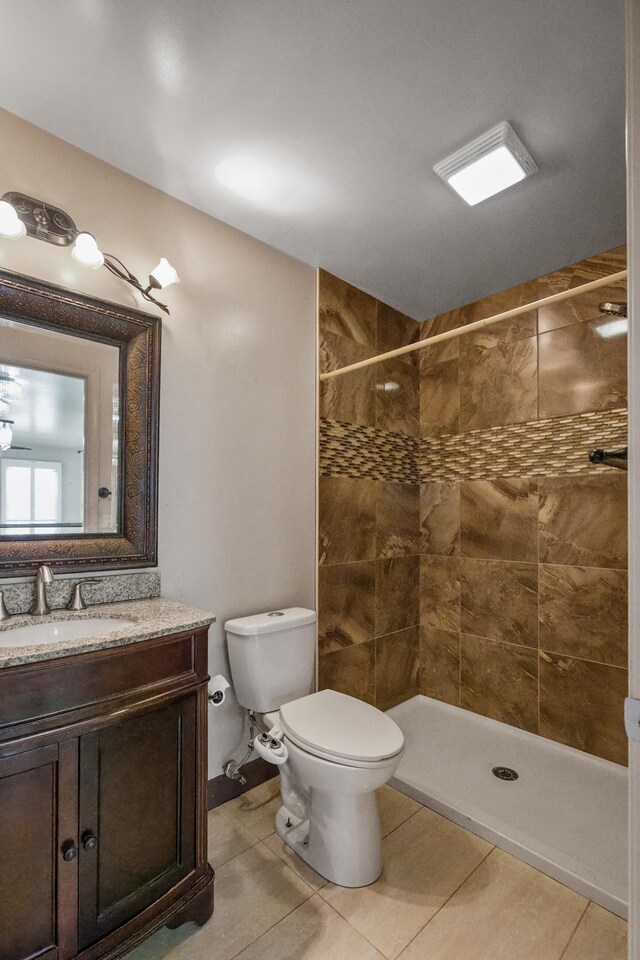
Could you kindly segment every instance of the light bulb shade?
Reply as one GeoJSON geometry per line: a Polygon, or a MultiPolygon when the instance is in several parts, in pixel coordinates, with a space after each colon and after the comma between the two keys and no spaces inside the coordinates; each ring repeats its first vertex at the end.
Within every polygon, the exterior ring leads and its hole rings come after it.
{"type": "Polygon", "coordinates": [[[26,235],[26,226],[18,216],[14,207],[8,202],[4,200],[0,200],[0,237],[7,239],[20,239],[26,235]]]}
{"type": "Polygon", "coordinates": [[[104,265],[104,257],[98,247],[95,238],[90,234],[85,232],[78,234],[72,252],[72,256],[75,261],[81,265],[93,269],[97,269],[104,265]]]}
{"type": "Polygon", "coordinates": [[[165,258],[161,258],[158,264],[150,274],[150,278],[154,279],[159,287],[163,288],[175,283],[179,283],[180,281],[176,271],[165,258]]]}
{"type": "Polygon", "coordinates": [[[9,404],[18,401],[22,394],[22,386],[17,380],[5,374],[0,373],[0,401],[9,404]]]}
{"type": "Polygon", "coordinates": [[[6,422],[0,422],[0,452],[3,452],[11,448],[13,437],[13,433],[11,425],[6,422]]]}

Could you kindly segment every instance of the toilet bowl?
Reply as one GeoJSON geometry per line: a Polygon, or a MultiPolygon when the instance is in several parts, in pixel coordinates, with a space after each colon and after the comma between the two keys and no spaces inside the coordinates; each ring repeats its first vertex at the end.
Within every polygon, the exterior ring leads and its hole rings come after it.
{"type": "Polygon", "coordinates": [[[324,878],[346,887],[365,886],[375,881],[382,871],[381,834],[375,791],[390,779],[396,769],[404,750],[403,734],[394,721],[377,708],[331,689],[313,693],[316,642],[316,612],[296,607],[230,620],[225,625],[230,666],[237,701],[248,710],[255,724],[255,714],[261,714],[268,731],[254,740],[256,752],[279,767],[282,802],[275,821],[279,836],[324,878]]]}
{"type": "Polygon", "coordinates": [[[395,723],[379,710],[363,702],[332,690],[324,690],[281,706],[280,711],[265,715],[265,721],[271,732],[283,737],[288,753],[288,761],[280,767],[282,805],[276,817],[276,829],[280,837],[323,877],[341,886],[356,887],[368,885],[378,878],[382,869],[381,834],[375,791],[390,779],[397,767],[404,749],[403,735],[395,723]]]}

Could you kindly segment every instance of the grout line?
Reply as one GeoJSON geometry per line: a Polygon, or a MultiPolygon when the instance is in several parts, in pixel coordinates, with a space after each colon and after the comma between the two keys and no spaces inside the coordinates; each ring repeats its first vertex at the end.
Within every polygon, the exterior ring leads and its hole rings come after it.
{"type": "Polygon", "coordinates": [[[545,653],[555,657],[559,657],[568,660],[574,660],[579,662],[590,663],[598,666],[621,670],[628,672],[628,666],[624,665],[614,664],[592,659],[585,657],[578,657],[572,654],[566,654],[544,648],[539,648],[539,654],[541,655],[545,653]]]}
{"type": "Polygon", "coordinates": [[[563,957],[565,957],[567,951],[589,907],[591,901],[587,900],[585,907],[576,924],[558,960],[562,960],[563,957]]]}
{"type": "Polygon", "coordinates": [[[409,947],[426,928],[438,915],[461,888],[473,875],[477,871],[496,848],[492,844],[491,848],[481,860],[465,878],[460,883],[435,912],[403,948],[401,952],[398,956],[398,960],[401,960],[403,954],[407,951],[409,947]]]}
{"type": "Polygon", "coordinates": [[[537,646],[525,644],[493,637],[486,637],[482,635],[470,633],[470,632],[461,630],[461,635],[467,636],[473,639],[485,641],[492,643],[498,643],[510,647],[515,647],[537,653],[537,646]]]}
{"type": "MultiPolygon", "coordinates": [[[[414,811],[410,814],[383,837],[385,840],[390,837],[401,827],[407,823],[419,814],[425,809],[430,809],[419,801],[414,801],[420,804],[420,809],[414,811]]],[[[403,797],[408,797],[408,799],[415,799],[405,794],[402,794],[403,797]]]]}
{"type": "MultiPolygon", "coordinates": [[[[373,948],[379,956],[383,957],[387,960],[386,955],[361,931],[356,927],[345,917],[340,913],[336,907],[323,897],[319,897],[323,902],[337,917],[348,925],[357,935],[359,937],[373,948]]],[[[318,890],[318,895],[321,893],[318,890]]]]}
{"type": "MultiPolygon", "coordinates": [[[[297,874],[295,874],[297,878],[301,880],[310,889],[310,896],[308,896],[277,920],[270,925],[248,944],[243,947],[239,951],[228,958],[228,960],[234,960],[251,947],[252,947],[278,925],[305,904],[309,902],[315,894],[311,887],[297,874]]],[[[288,866],[287,869],[292,870],[288,866]]]]}

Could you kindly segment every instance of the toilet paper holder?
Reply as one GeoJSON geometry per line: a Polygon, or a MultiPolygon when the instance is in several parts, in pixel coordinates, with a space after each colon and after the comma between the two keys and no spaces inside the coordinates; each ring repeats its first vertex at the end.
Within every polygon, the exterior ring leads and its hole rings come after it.
{"type": "Polygon", "coordinates": [[[219,705],[224,702],[226,695],[226,690],[230,688],[230,684],[223,675],[216,675],[210,679],[208,686],[208,700],[214,705],[219,705]]]}

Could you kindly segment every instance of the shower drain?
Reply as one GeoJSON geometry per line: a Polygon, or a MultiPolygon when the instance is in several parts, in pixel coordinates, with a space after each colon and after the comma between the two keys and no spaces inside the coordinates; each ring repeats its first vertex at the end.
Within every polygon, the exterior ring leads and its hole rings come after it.
{"type": "Polygon", "coordinates": [[[517,772],[511,768],[501,766],[497,766],[492,769],[493,775],[499,779],[506,781],[516,781],[519,777],[517,772]]]}

